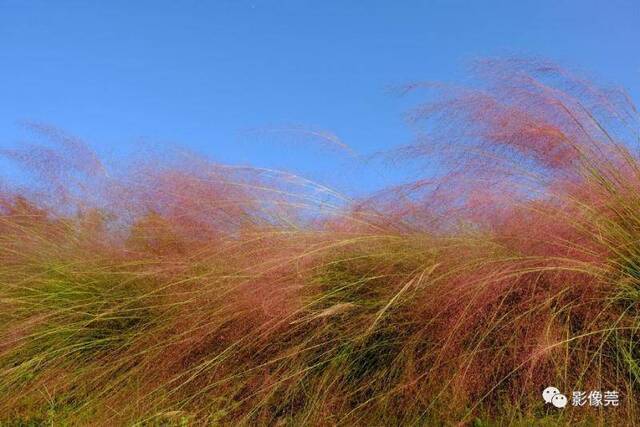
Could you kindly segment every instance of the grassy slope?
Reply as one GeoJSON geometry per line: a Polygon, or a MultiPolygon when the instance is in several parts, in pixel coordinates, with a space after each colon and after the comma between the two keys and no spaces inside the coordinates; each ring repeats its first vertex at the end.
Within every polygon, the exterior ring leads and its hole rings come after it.
{"type": "Polygon", "coordinates": [[[42,150],[5,153],[39,171],[43,186],[30,195],[8,190],[0,201],[0,425],[194,425],[484,425],[631,424],[638,423],[640,259],[640,174],[638,159],[627,149],[636,131],[635,112],[618,92],[596,88],[550,65],[505,61],[479,67],[487,86],[447,90],[411,116],[429,126],[433,138],[402,151],[417,159],[436,152],[451,171],[434,182],[417,181],[359,202],[346,202],[335,194],[329,203],[326,189],[284,174],[207,165],[139,168],[125,177],[105,177],[78,144],[56,133],[52,134],[67,154],[42,150]],[[551,384],[562,390],[619,390],[622,400],[619,408],[566,408],[560,411],[542,403],[541,390],[551,384]]]}

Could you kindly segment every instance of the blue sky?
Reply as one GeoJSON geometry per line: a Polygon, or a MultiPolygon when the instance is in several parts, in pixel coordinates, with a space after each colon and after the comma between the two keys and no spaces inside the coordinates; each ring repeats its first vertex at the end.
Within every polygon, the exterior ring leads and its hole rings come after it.
{"type": "Polygon", "coordinates": [[[52,124],[88,140],[98,152],[124,156],[139,140],[162,147],[167,144],[183,146],[221,162],[291,169],[346,191],[371,191],[401,176],[394,168],[347,166],[341,156],[316,149],[294,137],[294,143],[280,144],[282,137],[247,130],[299,125],[331,131],[363,156],[409,142],[411,135],[404,125],[402,113],[412,104],[389,93],[389,86],[420,80],[457,80],[463,77],[464,62],[483,56],[518,54],[544,56],[627,88],[637,102],[640,98],[640,3],[635,0],[621,1],[275,1],[118,1],[50,1],[0,0],[0,146],[16,146],[25,132],[16,124],[25,119],[52,124]]]}

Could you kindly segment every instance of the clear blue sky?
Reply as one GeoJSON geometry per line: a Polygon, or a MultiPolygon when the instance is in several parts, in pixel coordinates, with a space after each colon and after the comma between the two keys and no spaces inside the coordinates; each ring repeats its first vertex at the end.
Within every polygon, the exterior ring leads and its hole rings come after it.
{"type": "Polygon", "coordinates": [[[123,154],[139,140],[182,145],[218,161],[293,169],[348,191],[357,185],[362,190],[374,189],[394,178],[394,172],[350,171],[337,173],[335,155],[321,154],[299,146],[273,144],[273,138],[245,134],[246,129],[295,124],[330,130],[363,155],[410,141],[410,134],[403,125],[402,112],[409,104],[388,93],[388,86],[418,80],[453,80],[461,78],[464,62],[482,56],[517,53],[543,56],[586,71],[627,88],[635,100],[640,101],[640,1],[578,1],[255,1],[242,0],[182,1],[0,0],[0,145],[16,145],[22,133],[16,123],[23,119],[50,123],[87,139],[101,153],[111,149],[123,154]]]}

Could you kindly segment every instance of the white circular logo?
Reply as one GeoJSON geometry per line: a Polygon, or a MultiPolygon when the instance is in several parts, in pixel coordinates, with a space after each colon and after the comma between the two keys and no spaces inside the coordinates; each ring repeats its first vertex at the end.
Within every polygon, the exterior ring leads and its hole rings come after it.
{"type": "Polygon", "coordinates": [[[551,402],[556,408],[564,408],[567,404],[568,401],[566,396],[558,393],[559,394],[554,395],[551,402]]]}
{"type": "Polygon", "coordinates": [[[560,393],[559,389],[555,387],[548,387],[543,390],[542,394],[543,400],[544,398],[545,403],[551,403],[554,407],[559,408],[563,408],[567,405],[568,401],[567,397],[560,393]]]}
{"type": "Polygon", "coordinates": [[[545,402],[546,403],[551,403],[554,396],[561,393],[560,392],[558,388],[553,387],[548,387],[543,391],[542,395],[545,402]]]}

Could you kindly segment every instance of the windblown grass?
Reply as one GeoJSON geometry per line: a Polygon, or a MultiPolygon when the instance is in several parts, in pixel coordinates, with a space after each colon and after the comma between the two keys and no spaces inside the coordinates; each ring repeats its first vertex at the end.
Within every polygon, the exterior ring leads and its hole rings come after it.
{"type": "Polygon", "coordinates": [[[635,424],[639,421],[640,364],[640,165],[637,153],[638,119],[636,110],[622,91],[598,87],[551,64],[510,60],[478,62],[470,86],[413,85],[406,90],[429,89],[429,101],[408,115],[419,136],[414,144],[392,154],[402,160],[425,162],[425,178],[353,201],[322,186],[283,172],[211,164],[192,156],[181,162],[154,160],[129,165],[123,172],[105,167],[82,143],[51,128],[35,126],[54,143],[3,152],[33,174],[24,187],[7,185],[0,197],[0,421],[1,425],[428,425],[635,424]],[[540,391],[551,384],[568,394],[573,390],[619,390],[619,407],[570,407],[560,410],[544,404],[540,391]]]}

